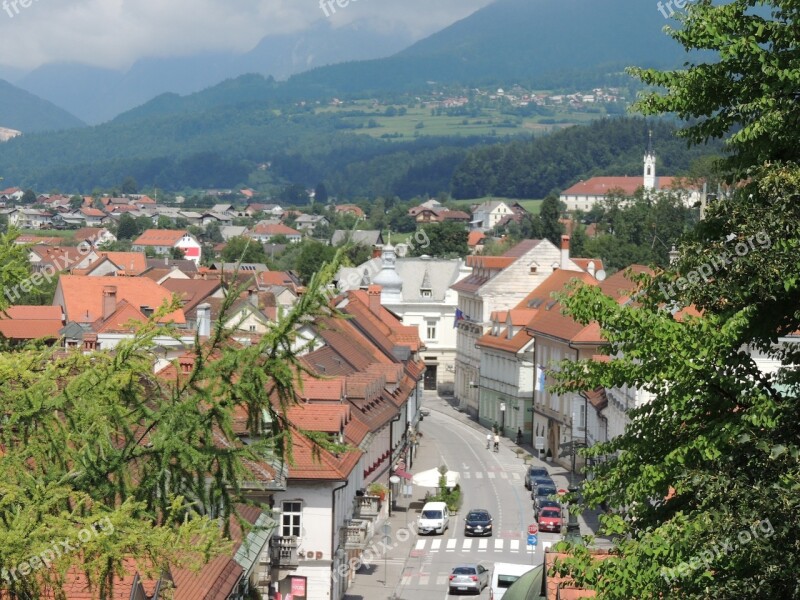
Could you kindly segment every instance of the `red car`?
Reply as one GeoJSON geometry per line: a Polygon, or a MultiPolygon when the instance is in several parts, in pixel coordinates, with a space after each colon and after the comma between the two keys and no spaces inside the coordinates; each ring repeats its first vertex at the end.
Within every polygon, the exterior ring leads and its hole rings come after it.
{"type": "Polygon", "coordinates": [[[538,526],[541,531],[545,531],[559,533],[561,532],[562,524],[562,518],[560,510],[552,508],[543,508],[540,512],[538,518],[538,526]]]}

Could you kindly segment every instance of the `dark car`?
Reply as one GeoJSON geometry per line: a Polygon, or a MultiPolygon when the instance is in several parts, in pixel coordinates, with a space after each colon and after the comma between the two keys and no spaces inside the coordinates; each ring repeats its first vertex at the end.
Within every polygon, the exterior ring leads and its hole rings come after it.
{"type": "Polygon", "coordinates": [[[491,514],[486,509],[474,509],[469,511],[465,519],[465,523],[464,532],[465,536],[474,535],[472,536],[492,535],[492,528],[493,520],[491,514]]]}
{"type": "Polygon", "coordinates": [[[549,473],[545,467],[530,467],[526,473],[524,481],[525,488],[529,490],[531,489],[531,480],[538,478],[550,478],[549,473]]]}
{"type": "Polygon", "coordinates": [[[557,488],[553,485],[554,486],[544,485],[539,485],[533,493],[534,494],[534,502],[539,504],[540,507],[542,501],[551,499],[551,496],[557,495],[557,488]]]}
{"type": "Polygon", "coordinates": [[[534,502],[533,507],[534,516],[538,517],[539,512],[544,509],[555,509],[561,512],[562,511],[562,507],[560,503],[554,500],[544,499],[544,497],[540,497],[539,502],[534,502]]]}
{"type": "Polygon", "coordinates": [[[555,482],[549,477],[540,477],[532,480],[531,485],[532,494],[531,492],[531,498],[534,499],[537,494],[537,488],[541,486],[555,487],[555,482]]]}

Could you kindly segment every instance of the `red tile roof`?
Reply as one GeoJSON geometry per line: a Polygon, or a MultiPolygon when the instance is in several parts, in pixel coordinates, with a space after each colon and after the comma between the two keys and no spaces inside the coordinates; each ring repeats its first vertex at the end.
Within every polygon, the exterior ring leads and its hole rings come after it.
{"type": "MultiPolygon", "coordinates": [[[[61,292],[67,321],[86,322],[93,322],[103,316],[103,290],[107,287],[116,287],[116,301],[126,300],[133,306],[138,308],[144,306],[157,310],[162,303],[171,301],[171,293],[151,280],[143,277],[86,277],[70,275],[62,275],[59,280],[56,297],[61,292]]],[[[183,309],[179,309],[161,319],[165,322],[171,321],[183,325],[186,321],[183,309]]]]}
{"type": "Polygon", "coordinates": [[[362,454],[361,450],[354,450],[335,456],[326,450],[319,448],[304,436],[291,427],[292,441],[292,462],[288,468],[288,479],[334,480],[346,480],[357,465],[362,454]]]}
{"type": "Polygon", "coordinates": [[[104,217],[107,215],[102,211],[95,208],[83,208],[79,211],[84,215],[90,217],[104,217]]]}
{"type": "Polygon", "coordinates": [[[186,230],[175,230],[147,229],[132,244],[136,246],[173,246],[178,243],[187,232],[186,230]]]}
{"type": "Polygon", "coordinates": [[[219,290],[223,283],[217,279],[210,280],[198,279],[188,279],[168,278],[159,285],[177,296],[182,300],[184,312],[189,312],[219,290]]]}
{"type": "Polygon", "coordinates": [[[53,339],[60,337],[59,331],[64,326],[61,307],[56,306],[13,306],[6,309],[5,314],[0,313],[0,335],[8,339],[13,340],[53,339]]]}
{"type": "MultiPolygon", "coordinates": [[[[633,195],[638,189],[644,185],[644,179],[640,176],[630,177],[626,176],[616,177],[594,177],[586,181],[582,181],[561,192],[562,195],[573,196],[604,196],[615,191],[621,191],[626,195],[633,195]]],[[[656,177],[656,190],[677,189],[696,189],[695,185],[689,184],[685,179],[677,177],[656,177]]]]}
{"type": "Polygon", "coordinates": [[[350,404],[326,403],[322,404],[301,404],[290,407],[287,412],[287,418],[291,424],[302,430],[337,434],[344,429],[351,418],[350,409],[350,404]]]}
{"type": "Polygon", "coordinates": [[[467,243],[469,247],[473,247],[477,245],[481,242],[486,239],[486,235],[482,231],[474,230],[469,232],[468,236],[467,243]]]}

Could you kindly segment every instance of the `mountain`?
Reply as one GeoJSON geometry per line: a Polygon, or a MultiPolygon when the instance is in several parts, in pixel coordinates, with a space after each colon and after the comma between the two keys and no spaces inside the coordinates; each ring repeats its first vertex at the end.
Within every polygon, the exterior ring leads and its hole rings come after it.
{"type": "Polygon", "coordinates": [[[17,130],[26,133],[60,130],[86,126],[83,122],[71,114],[55,105],[11,84],[4,80],[0,79],[0,127],[17,130]]]}
{"type": "Polygon", "coordinates": [[[601,82],[611,74],[619,74],[625,66],[675,67],[686,57],[681,47],[661,31],[667,23],[654,3],[630,0],[499,0],[389,58],[335,65],[312,70],[292,77],[290,83],[324,87],[340,94],[363,92],[367,90],[399,90],[422,86],[428,82],[472,84],[514,82],[531,85],[539,89],[601,82]]]}
{"type": "Polygon", "coordinates": [[[321,21],[300,33],[266,36],[252,50],[244,54],[213,53],[171,58],[149,58],[138,61],[125,72],[76,64],[52,64],[41,67],[17,80],[16,84],[33,93],[57,103],[92,124],[104,122],[159,95],[166,93],[185,95],[201,90],[224,80],[248,73],[256,73],[281,79],[307,69],[339,62],[388,56],[412,43],[411,34],[406,30],[380,28],[361,20],[336,29],[327,21],[321,21]]]}

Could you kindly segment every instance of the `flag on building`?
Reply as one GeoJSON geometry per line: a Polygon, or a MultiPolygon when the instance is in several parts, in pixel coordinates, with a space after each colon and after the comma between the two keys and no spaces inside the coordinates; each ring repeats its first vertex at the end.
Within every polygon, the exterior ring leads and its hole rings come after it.
{"type": "Polygon", "coordinates": [[[544,391],[545,385],[545,371],[541,365],[536,365],[536,376],[535,391],[544,391]]]}
{"type": "Polygon", "coordinates": [[[456,328],[457,327],[460,320],[464,320],[466,318],[461,310],[457,308],[455,312],[455,317],[454,326],[452,327],[456,328]]]}

